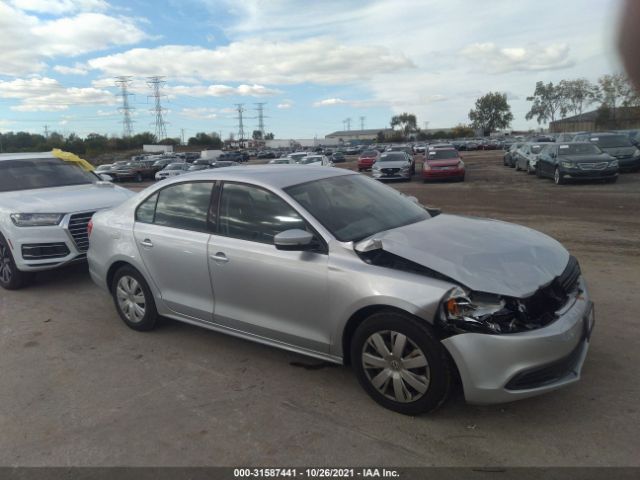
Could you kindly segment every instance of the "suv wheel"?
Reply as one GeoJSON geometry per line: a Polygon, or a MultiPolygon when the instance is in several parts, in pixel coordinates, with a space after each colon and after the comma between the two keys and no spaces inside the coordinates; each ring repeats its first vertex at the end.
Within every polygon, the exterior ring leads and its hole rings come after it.
{"type": "Polygon", "coordinates": [[[141,173],[137,173],[135,178],[138,183],[142,182],[143,180],[142,174],[141,173]]]}
{"type": "Polygon", "coordinates": [[[395,312],[380,312],[369,317],[356,329],[351,346],[351,358],[358,380],[367,393],[379,404],[391,410],[408,415],[416,415],[433,411],[443,404],[449,393],[451,382],[451,365],[444,348],[428,326],[408,315],[395,312]]]}
{"type": "Polygon", "coordinates": [[[150,330],[154,328],[157,320],[157,312],[152,294],[146,282],[140,273],[130,266],[123,266],[115,273],[112,285],[112,294],[118,314],[127,326],[135,330],[142,331],[150,330]]]}
{"type": "Polygon", "coordinates": [[[13,256],[8,243],[2,235],[0,235],[0,286],[8,290],[17,290],[27,285],[32,277],[32,274],[28,272],[23,272],[17,269],[13,256]]]}

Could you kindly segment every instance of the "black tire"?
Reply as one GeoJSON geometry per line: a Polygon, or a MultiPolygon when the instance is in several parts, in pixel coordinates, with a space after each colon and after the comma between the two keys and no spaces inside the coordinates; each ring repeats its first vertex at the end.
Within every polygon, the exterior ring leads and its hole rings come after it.
{"type": "Polygon", "coordinates": [[[536,169],[535,174],[537,178],[543,178],[543,177],[539,164],[536,164],[536,169]]]}
{"type": "Polygon", "coordinates": [[[14,258],[8,243],[2,235],[0,235],[0,286],[8,290],[17,290],[29,284],[33,277],[33,273],[20,271],[15,264],[14,258]]]}
{"type": "Polygon", "coordinates": [[[557,185],[563,185],[565,182],[561,175],[558,167],[557,166],[554,172],[554,183],[557,185]]]}
{"type": "MultiPolygon", "coordinates": [[[[147,331],[154,328],[158,317],[153,295],[149,288],[147,283],[140,273],[134,268],[127,265],[118,269],[114,275],[111,287],[111,292],[117,312],[126,325],[135,330],[140,331],[147,331]],[[118,288],[121,280],[126,277],[131,278],[135,280],[140,288],[140,292],[144,295],[144,315],[137,319],[131,311],[128,313],[124,311],[120,304],[118,297],[119,293],[118,288]],[[134,316],[133,320],[129,317],[134,316]]],[[[139,290],[136,288],[132,288],[132,295],[139,290]]]]}
{"type": "Polygon", "coordinates": [[[607,179],[606,182],[607,183],[616,183],[618,179],[618,177],[612,177],[614,178],[607,179]]]}
{"type": "MultiPolygon", "coordinates": [[[[452,366],[443,346],[427,324],[406,314],[393,311],[383,311],[372,315],[358,326],[351,341],[351,361],[360,384],[373,400],[388,409],[407,415],[417,415],[434,411],[446,401],[451,387],[452,379],[452,366]],[[378,368],[374,367],[365,368],[363,364],[363,354],[370,354],[372,345],[368,340],[376,333],[389,340],[389,347],[393,341],[393,333],[405,335],[407,340],[400,356],[401,360],[391,352],[388,358],[388,366],[378,368]],[[398,401],[390,398],[390,388],[396,396],[394,382],[389,375],[398,375],[398,380],[410,370],[412,381],[416,379],[428,379],[425,391],[421,393],[410,384],[401,381],[403,388],[399,387],[400,392],[414,396],[416,400],[398,401]],[[402,360],[408,361],[410,356],[407,352],[416,347],[427,361],[425,367],[402,368],[402,360]],[[380,375],[386,375],[382,393],[373,383],[370,374],[375,378],[380,375]],[[421,373],[427,373],[428,375],[417,376],[421,373]],[[398,365],[400,370],[393,371],[398,365]]],[[[415,349],[410,353],[415,353],[415,349]]]]}
{"type": "Polygon", "coordinates": [[[137,173],[135,178],[138,183],[141,183],[143,181],[143,177],[141,173],[137,173]]]}

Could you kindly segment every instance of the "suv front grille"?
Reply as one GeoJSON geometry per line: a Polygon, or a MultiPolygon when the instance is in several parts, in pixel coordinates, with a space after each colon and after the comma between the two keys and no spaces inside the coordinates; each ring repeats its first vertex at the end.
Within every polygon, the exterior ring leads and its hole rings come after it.
{"type": "Polygon", "coordinates": [[[608,165],[608,162],[603,162],[593,163],[589,162],[591,163],[579,163],[578,165],[581,170],[601,170],[605,169],[608,165]]]}
{"type": "Polygon", "coordinates": [[[71,215],[68,226],[68,229],[79,252],[85,252],[88,250],[89,244],[88,232],[87,227],[90,220],[95,212],[85,212],[71,215]]]}

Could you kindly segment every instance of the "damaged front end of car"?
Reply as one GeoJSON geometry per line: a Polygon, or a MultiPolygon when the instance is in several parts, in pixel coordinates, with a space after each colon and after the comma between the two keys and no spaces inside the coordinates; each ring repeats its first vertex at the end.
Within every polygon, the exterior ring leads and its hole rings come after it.
{"type": "Polygon", "coordinates": [[[581,273],[578,261],[571,257],[563,273],[547,285],[540,288],[532,295],[525,298],[518,298],[471,291],[463,287],[456,287],[449,291],[441,303],[437,321],[446,331],[452,334],[470,332],[493,334],[516,333],[534,330],[547,326],[558,318],[558,312],[569,302],[571,297],[579,295],[580,291],[579,281],[581,273]]]}

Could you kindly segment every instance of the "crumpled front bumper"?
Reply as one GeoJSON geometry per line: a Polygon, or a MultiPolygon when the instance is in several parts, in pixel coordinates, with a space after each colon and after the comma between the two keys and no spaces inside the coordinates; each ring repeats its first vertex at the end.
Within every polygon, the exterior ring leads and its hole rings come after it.
{"type": "Polygon", "coordinates": [[[468,403],[483,404],[502,403],[530,397],[554,390],[579,380],[581,371],[587,352],[594,321],[594,311],[584,281],[580,279],[580,294],[573,297],[558,314],[559,318],[552,323],[540,329],[522,333],[498,335],[467,333],[452,336],[441,341],[456,363],[462,382],[465,396],[468,403]]]}

